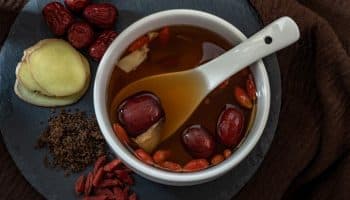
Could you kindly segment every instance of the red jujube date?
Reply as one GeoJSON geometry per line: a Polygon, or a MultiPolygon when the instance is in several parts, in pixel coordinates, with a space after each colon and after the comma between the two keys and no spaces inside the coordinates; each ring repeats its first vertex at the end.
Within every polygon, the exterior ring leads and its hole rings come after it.
{"type": "Polygon", "coordinates": [[[244,115],[241,110],[240,110],[236,107],[232,105],[226,105],[226,107],[222,112],[218,120],[217,127],[217,131],[218,139],[219,137],[221,143],[228,147],[232,147],[237,146],[242,139],[244,135],[243,131],[244,127],[244,115]]]}
{"type": "Polygon", "coordinates": [[[128,134],[132,137],[136,137],[147,130],[153,125],[163,118],[164,114],[160,101],[154,94],[147,92],[141,92],[130,97],[123,101],[120,105],[117,112],[119,120],[126,130],[128,134]]]}
{"type": "Polygon", "coordinates": [[[54,35],[61,36],[65,34],[72,23],[73,23],[74,19],[72,15],[61,3],[57,2],[50,2],[52,3],[48,3],[43,9],[42,12],[43,16],[51,31],[54,35]]]}
{"type": "Polygon", "coordinates": [[[117,32],[112,30],[108,30],[101,33],[96,40],[92,44],[89,48],[89,54],[93,60],[94,59],[95,61],[99,61],[103,56],[106,51],[110,45],[117,36],[118,34],[117,32]]]}
{"type": "Polygon", "coordinates": [[[184,130],[182,134],[182,141],[186,149],[193,157],[198,158],[206,158],[210,157],[213,153],[215,149],[215,142],[213,137],[207,130],[203,128],[199,125],[193,125],[184,130]]]}
{"type": "Polygon", "coordinates": [[[83,14],[85,19],[92,24],[99,28],[108,29],[108,28],[112,28],[115,24],[116,20],[117,20],[118,12],[117,8],[112,4],[106,3],[93,3],[95,4],[91,4],[85,8],[83,14]]]}
{"type": "Polygon", "coordinates": [[[92,28],[88,23],[84,22],[76,22],[69,28],[68,33],[68,40],[72,45],[73,46],[78,49],[87,47],[93,41],[94,37],[94,32],[92,28]]]}
{"type": "Polygon", "coordinates": [[[65,0],[64,2],[67,8],[72,11],[75,12],[81,12],[84,8],[90,4],[90,0],[65,0]]]}

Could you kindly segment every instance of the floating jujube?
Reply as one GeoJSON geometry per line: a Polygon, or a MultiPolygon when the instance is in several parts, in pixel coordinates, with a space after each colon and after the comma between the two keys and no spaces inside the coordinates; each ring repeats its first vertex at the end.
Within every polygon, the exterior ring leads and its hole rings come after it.
{"type": "Polygon", "coordinates": [[[164,113],[159,100],[155,95],[149,92],[141,92],[134,95],[124,100],[120,105],[117,112],[119,120],[126,130],[128,134],[132,137],[136,137],[147,130],[153,125],[159,121],[160,119],[164,117],[164,113]]]}
{"type": "Polygon", "coordinates": [[[210,157],[213,153],[215,149],[215,142],[213,136],[205,129],[199,125],[194,125],[189,127],[183,132],[182,137],[182,141],[184,145],[187,150],[193,157],[198,158],[206,158],[210,157]]]}
{"type": "Polygon", "coordinates": [[[217,124],[217,131],[218,139],[219,137],[221,143],[228,147],[233,147],[237,146],[243,137],[244,135],[243,128],[244,130],[244,115],[240,109],[233,105],[228,104],[221,113],[217,124]]]}

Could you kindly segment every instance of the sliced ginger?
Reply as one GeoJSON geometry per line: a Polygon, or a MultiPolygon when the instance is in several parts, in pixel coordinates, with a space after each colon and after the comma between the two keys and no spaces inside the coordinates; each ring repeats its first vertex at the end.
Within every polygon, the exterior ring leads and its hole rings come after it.
{"type": "Polygon", "coordinates": [[[22,61],[24,62],[19,62],[16,69],[16,76],[20,83],[26,88],[31,91],[39,92],[39,93],[50,96],[54,96],[51,94],[50,94],[38,85],[38,83],[34,80],[29,68],[29,67],[26,61],[22,61]]]}
{"type": "Polygon", "coordinates": [[[150,153],[152,153],[155,148],[159,145],[161,137],[161,133],[160,133],[163,121],[159,121],[148,129],[148,130],[135,138],[134,141],[136,143],[143,149],[147,152],[150,153]]]}
{"type": "Polygon", "coordinates": [[[30,71],[34,79],[38,84],[41,88],[49,94],[56,96],[68,96],[77,93],[83,89],[88,78],[84,64],[81,59],[79,52],[74,49],[70,44],[63,40],[59,39],[50,39],[46,42],[42,42],[41,46],[27,54],[30,54],[26,57],[26,61],[29,65],[30,71]]]}
{"type": "Polygon", "coordinates": [[[90,67],[86,58],[77,51],[68,43],[63,40],[57,39],[46,39],[40,41],[33,46],[25,50],[21,62],[18,63],[16,70],[16,75],[17,79],[14,88],[16,95],[26,102],[40,106],[51,107],[69,105],[79,100],[88,89],[90,81],[90,67]]]}
{"type": "Polygon", "coordinates": [[[70,95],[71,96],[59,97],[55,97],[43,95],[37,92],[34,92],[29,90],[25,87],[21,85],[21,83],[17,80],[16,80],[14,88],[15,94],[21,99],[31,104],[38,105],[36,106],[50,107],[63,106],[75,103],[77,101],[82,97],[88,88],[89,84],[87,83],[83,90],[76,94],[70,95]]]}

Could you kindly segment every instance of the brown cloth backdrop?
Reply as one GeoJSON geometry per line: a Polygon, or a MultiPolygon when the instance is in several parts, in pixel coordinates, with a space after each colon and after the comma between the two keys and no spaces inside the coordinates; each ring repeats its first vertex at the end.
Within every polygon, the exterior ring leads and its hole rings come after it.
{"type": "MultiPolygon", "coordinates": [[[[268,23],[281,16],[287,15],[295,19],[301,29],[301,38],[296,44],[277,53],[282,76],[282,105],[277,133],[270,150],[255,176],[251,180],[234,199],[274,200],[279,199],[350,199],[350,73],[350,0],[250,0],[253,5],[259,13],[264,24],[268,23]]],[[[15,166],[1,141],[0,148],[0,199],[43,199],[25,180],[15,166]]],[[[0,0],[0,43],[1,45],[16,14],[24,4],[24,0],[0,0]]]]}

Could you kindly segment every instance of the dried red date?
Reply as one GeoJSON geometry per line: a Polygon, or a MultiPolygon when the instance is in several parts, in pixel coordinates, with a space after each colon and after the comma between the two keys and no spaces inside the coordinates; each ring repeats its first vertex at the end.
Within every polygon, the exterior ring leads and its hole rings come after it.
{"type": "Polygon", "coordinates": [[[182,142],[184,145],[186,149],[193,157],[200,158],[206,158],[210,157],[213,153],[215,149],[215,142],[213,136],[205,129],[199,125],[193,125],[184,130],[182,134],[182,142]]]}
{"type": "Polygon", "coordinates": [[[76,48],[81,49],[79,48],[84,48],[91,44],[94,38],[94,32],[92,28],[88,23],[84,22],[76,22],[69,28],[68,33],[68,41],[76,48]]]}
{"type": "Polygon", "coordinates": [[[113,5],[108,3],[93,3],[95,4],[91,4],[85,8],[83,14],[86,20],[97,27],[105,29],[112,28],[117,20],[118,12],[117,8],[113,5]]]}
{"type": "Polygon", "coordinates": [[[99,61],[103,56],[105,52],[109,46],[117,36],[118,35],[117,32],[113,31],[104,31],[96,40],[90,47],[89,50],[89,54],[93,60],[94,59],[95,61],[99,61]]]}
{"type": "Polygon", "coordinates": [[[65,0],[64,2],[67,8],[72,11],[75,12],[80,12],[86,7],[90,4],[90,0],[65,0]]]}
{"type": "Polygon", "coordinates": [[[43,8],[42,13],[45,20],[53,34],[58,35],[56,36],[61,36],[65,34],[70,26],[73,22],[74,20],[72,15],[61,3],[57,2],[53,2],[49,3],[43,8]]]}
{"type": "Polygon", "coordinates": [[[218,138],[220,139],[221,143],[228,147],[233,147],[239,144],[239,143],[243,137],[244,121],[244,116],[241,110],[240,110],[236,107],[232,105],[226,105],[226,107],[222,112],[218,120],[217,126],[217,130],[218,138]]]}
{"type": "Polygon", "coordinates": [[[159,100],[155,95],[149,92],[140,92],[126,99],[122,102],[118,108],[117,112],[119,120],[126,130],[128,134],[132,137],[136,137],[150,128],[154,124],[160,120],[164,115],[164,113],[159,100]]]}

